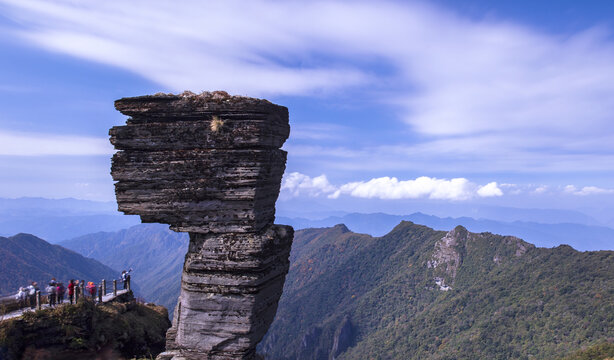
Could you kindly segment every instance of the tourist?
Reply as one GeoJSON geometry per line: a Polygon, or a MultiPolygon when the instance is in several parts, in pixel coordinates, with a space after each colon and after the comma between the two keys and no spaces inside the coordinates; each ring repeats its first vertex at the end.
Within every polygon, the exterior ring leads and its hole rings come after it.
{"type": "Polygon", "coordinates": [[[130,281],[130,273],[132,270],[132,268],[131,267],[128,271],[124,270],[123,270],[121,275],[121,279],[123,283],[123,289],[126,290],[130,281]]]}
{"type": "Polygon", "coordinates": [[[46,289],[48,296],[48,302],[50,307],[51,307],[55,306],[56,300],[56,283],[53,279],[48,285],[46,289]]]}
{"type": "Polygon", "coordinates": [[[93,300],[94,298],[95,300],[96,293],[96,289],[97,289],[96,285],[92,282],[91,281],[89,282],[88,283],[86,287],[93,300]]]}
{"type": "Polygon", "coordinates": [[[33,281],[29,287],[28,285],[27,291],[28,289],[28,294],[30,305],[30,306],[33,310],[36,306],[36,292],[40,290],[39,289],[37,282],[33,281]]]}
{"type": "Polygon", "coordinates": [[[75,280],[73,279],[71,279],[67,287],[68,287],[68,292],[70,304],[74,304],[73,303],[75,299],[75,280]]]}
{"type": "Polygon", "coordinates": [[[63,302],[66,289],[63,284],[63,283],[59,282],[61,283],[57,283],[56,290],[56,299],[58,304],[60,304],[63,302]]]}
{"type": "Polygon", "coordinates": [[[19,302],[19,308],[22,308],[26,306],[28,292],[27,292],[26,288],[22,287],[20,287],[19,290],[18,294],[17,292],[16,298],[19,302]]]}
{"type": "Polygon", "coordinates": [[[75,304],[81,296],[83,296],[80,285],[80,280],[75,280],[74,282],[75,292],[74,290],[75,298],[75,304]]]}

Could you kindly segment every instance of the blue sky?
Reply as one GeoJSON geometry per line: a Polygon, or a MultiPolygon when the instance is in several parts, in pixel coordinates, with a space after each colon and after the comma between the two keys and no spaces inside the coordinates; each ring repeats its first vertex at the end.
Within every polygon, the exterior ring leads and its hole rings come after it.
{"type": "Polygon", "coordinates": [[[165,1],[101,2],[0,0],[0,197],[38,196],[114,200],[109,168],[112,149],[107,140],[108,127],[124,123],[124,117],[113,109],[114,99],[159,92],[226,90],[231,93],[265,98],[290,108],[292,133],[284,148],[290,153],[280,200],[288,204],[309,202],[333,209],[352,210],[358,200],[377,211],[402,212],[415,202],[496,204],[505,206],[578,209],[594,215],[614,210],[614,3],[606,1],[463,1],[441,0],[428,2],[336,1],[259,1],[241,2],[165,1]]]}

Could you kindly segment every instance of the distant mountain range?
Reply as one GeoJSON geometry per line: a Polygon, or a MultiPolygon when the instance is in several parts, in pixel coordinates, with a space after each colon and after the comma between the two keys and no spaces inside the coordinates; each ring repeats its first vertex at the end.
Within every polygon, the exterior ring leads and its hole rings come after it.
{"type": "MultiPolygon", "coordinates": [[[[119,271],[130,267],[134,268],[133,279],[139,295],[146,299],[166,306],[172,314],[179,292],[182,267],[189,240],[187,234],[176,233],[169,230],[167,225],[155,224],[141,224],[125,230],[89,234],[59,243],[65,247],[71,249],[87,257],[93,258],[119,271]]],[[[449,230],[459,225],[463,225],[471,231],[478,232],[486,231],[511,235],[530,240],[538,246],[553,247],[565,243],[579,250],[610,249],[614,248],[614,230],[609,228],[576,224],[541,224],[525,222],[508,223],[486,220],[477,220],[469,218],[441,218],[417,213],[412,215],[402,216],[383,214],[351,214],[319,220],[297,219],[278,217],[276,222],[293,226],[297,229],[329,227],[344,222],[350,230],[360,233],[382,235],[389,232],[395,225],[404,220],[408,220],[440,230],[449,230]]]]}
{"type": "MultiPolygon", "coordinates": [[[[457,202],[441,201],[430,199],[425,200],[397,201],[370,199],[352,199],[350,203],[346,203],[345,207],[356,213],[373,213],[376,208],[380,213],[397,214],[410,214],[419,212],[443,218],[451,217],[455,218],[466,217],[477,219],[487,219],[505,222],[513,222],[517,221],[553,224],[558,223],[572,223],[590,225],[614,227],[614,219],[609,211],[590,210],[590,214],[577,210],[554,208],[535,208],[500,206],[475,202],[457,202]]],[[[303,199],[295,198],[289,201],[279,200],[276,205],[276,214],[281,217],[294,218],[319,219],[331,216],[343,216],[349,212],[330,208],[331,203],[327,201],[322,202],[312,198],[303,199]]]]}
{"type": "Polygon", "coordinates": [[[363,214],[354,213],[341,216],[333,216],[318,220],[314,220],[303,218],[295,218],[277,217],[276,223],[291,225],[296,229],[329,227],[339,224],[344,224],[354,232],[369,234],[373,236],[382,236],[388,233],[395,225],[404,220],[428,226],[435,229],[449,231],[459,224],[474,232],[490,232],[498,234],[517,236],[537,246],[544,247],[552,247],[564,244],[570,245],[575,249],[583,251],[604,250],[614,250],[614,229],[608,227],[575,223],[560,223],[554,224],[523,221],[506,222],[483,219],[477,220],[469,217],[451,218],[444,218],[418,213],[407,215],[393,215],[380,213],[370,214],[363,214]]]}
{"type": "Polygon", "coordinates": [[[300,230],[296,232],[291,258],[291,266],[275,320],[259,348],[268,359],[345,359],[559,359],[581,348],[614,337],[614,251],[578,252],[566,245],[550,249],[538,248],[515,237],[471,233],[462,227],[445,232],[403,221],[386,235],[378,238],[352,232],[344,225],[326,228],[300,230]]]}
{"type": "MultiPolygon", "coordinates": [[[[411,202],[416,211],[410,215],[369,214],[369,210],[358,206],[355,211],[365,213],[361,220],[357,215],[339,211],[326,210],[325,206],[310,212],[305,209],[313,208],[313,204],[302,207],[301,203],[278,201],[277,223],[288,223],[300,228],[331,226],[340,223],[346,223],[353,231],[364,232],[376,236],[384,235],[401,220],[408,220],[428,225],[440,229],[450,229],[460,223],[474,231],[486,231],[516,235],[543,246],[550,246],[549,238],[567,242],[578,249],[585,250],[592,250],[600,248],[600,243],[610,238],[611,231],[606,226],[614,227],[614,219],[605,214],[598,220],[579,211],[556,209],[527,209],[475,204],[440,203],[431,201],[411,202]],[[585,235],[586,245],[578,242],[576,234],[585,235]],[[566,224],[562,227],[547,227],[540,224],[566,224]],[[588,227],[570,225],[584,225],[588,227]]],[[[118,213],[116,202],[101,202],[71,199],[55,199],[33,198],[5,199],[0,198],[0,236],[10,236],[20,232],[33,234],[53,243],[100,231],[114,232],[140,224],[139,216],[129,216],[118,213]]],[[[612,249],[610,245],[603,249],[612,249]]]]}
{"type": "MultiPolygon", "coordinates": [[[[296,231],[289,272],[276,319],[259,349],[272,359],[354,359],[377,358],[431,359],[483,358],[488,359],[537,358],[558,359],[587,345],[614,338],[614,251],[578,252],[566,245],[550,249],[536,247],[515,237],[469,232],[464,227],[454,227],[450,233],[403,221],[381,238],[353,232],[345,225],[296,231]]],[[[133,282],[139,285],[139,296],[173,309],[179,292],[182,265],[189,241],[187,234],[176,233],[159,224],[141,224],[122,231],[93,233],[62,242],[62,246],[78,251],[82,256],[32,236],[23,234],[0,239],[0,283],[11,291],[31,280],[46,282],[50,277],[105,278],[117,276],[120,270],[133,267],[133,282]],[[80,269],[97,270],[93,273],[79,273],[80,269]]],[[[322,220],[314,225],[344,221],[360,231],[384,231],[396,217],[384,214],[349,214],[322,220]]],[[[409,218],[443,227],[464,222],[478,226],[512,226],[514,230],[528,224],[494,222],[467,218],[445,219],[413,213],[409,218]]],[[[554,233],[582,229],[579,224],[529,224],[554,233]]],[[[300,227],[310,225],[302,219],[277,219],[300,227]]],[[[552,246],[560,243],[553,235],[549,235],[552,246]]]]}
{"type": "Polygon", "coordinates": [[[20,286],[27,286],[33,281],[37,281],[42,291],[53,276],[67,285],[69,279],[75,279],[98,282],[104,279],[110,280],[119,278],[120,274],[115,270],[95,260],[87,258],[75,252],[57,245],[53,245],[35,236],[24,233],[9,237],[0,237],[0,295],[16,294],[20,286]]]}
{"type": "Polygon", "coordinates": [[[55,199],[33,198],[5,199],[0,198],[0,236],[8,236],[18,233],[29,233],[45,239],[51,243],[55,243],[78,236],[101,231],[117,231],[140,223],[139,216],[127,216],[117,212],[115,202],[99,202],[71,199],[55,199]]]}
{"type": "Polygon", "coordinates": [[[182,268],[189,241],[187,233],[177,233],[168,229],[168,225],[156,224],[142,224],[116,232],[102,232],[86,235],[59,243],[64,247],[76,251],[84,256],[93,258],[119,271],[131,268],[133,269],[131,278],[138,287],[136,295],[144,298],[148,301],[165,306],[171,315],[176,304],[179,293],[182,268]]]}

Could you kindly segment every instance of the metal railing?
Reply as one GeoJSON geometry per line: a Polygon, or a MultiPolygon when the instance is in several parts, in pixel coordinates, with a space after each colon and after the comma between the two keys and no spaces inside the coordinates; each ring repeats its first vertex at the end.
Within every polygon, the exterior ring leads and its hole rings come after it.
{"type": "MultiPolygon", "coordinates": [[[[107,302],[115,298],[118,294],[124,290],[131,291],[131,281],[129,275],[125,281],[119,280],[124,289],[118,290],[118,279],[110,280],[112,287],[108,289],[108,280],[102,279],[100,283],[96,285],[96,289],[94,294],[87,295],[86,290],[90,292],[85,285],[85,281],[81,279],[75,287],[72,295],[68,294],[68,289],[64,290],[67,296],[66,301],[75,305],[80,298],[90,298],[96,300],[100,303],[107,302]]],[[[8,296],[0,297],[0,311],[4,314],[0,314],[0,320],[8,313],[17,311],[26,308],[41,310],[44,304],[51,306],[65,304],[63,295],[59,303],[57,299],[49,295],[58,296],[54,294],[42,295],[41,290],[36,290],[35,295],[26,295],[26,301],[17,299],[15,294],[8,296]]]]}

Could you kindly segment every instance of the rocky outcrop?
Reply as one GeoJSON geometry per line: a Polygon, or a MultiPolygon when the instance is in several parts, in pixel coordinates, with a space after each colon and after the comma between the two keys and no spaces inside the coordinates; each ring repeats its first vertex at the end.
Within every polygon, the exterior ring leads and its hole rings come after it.
{"type": "Polygon", "coordinates": [[[164,350],[166,332],[170,325],[165,307],[148,304],[142,304],[135,301],[130,291],[107,303],[95,304],[90,298],[81,298],[76,305],[66,305],[34,312],[27,312],[23,316],[0,322],[0,360],[35,359],[62,360],[67,359],[115,359],[152,358],[164,350]]]}
{"type": "Polygon", "coordinates": [[[307,333],[303,335],[301,342],[300,348],[302,353],[307,353],[312,351],[312,349],[316,348],[319,342],[319,339],[322,333],[322,329],[316,326],[310,329],[307,333]]]}
{"type": "Polygon", "coordinates": [[[280,148],[289,135],[288,113],[286,108],[263,100],[229,95],[224,92],[195,94],[187,92],[180,95],[162,94],[116,100],[116,109],[130,117],[125,125],[110,129],[111,141],[119,151],[113,157],[112,170],[119,210],[127,214],[139,214],[143,222],[159,222],[169,224],[174,231],[190,232],[190,243],[183,270],[181,293],[171,328],[167,334],[167,351],[158,359],[255,359],[255,346],[265,334],[275,314],[289,264],[288,259],[294,231],[290,226],[273,225],[275,208],[287,154],[280,148]]]}
{"type": "Polygon", "coordinates": [[[329,357],[330,360],[336,360],[340,354],[344,352],[353,345],[355,335],[354,332],[354,328],[349,317],[345,316],[334,335],[333,344],[329,357]]]}
{"type": "Polygon", "coordinates": [[[435,250],[430,261],[427,264],[428,267],[437,268],[442,268],[445,274],[454,279],[459,268],[463,260],[462,252],[469,236],[472,236],[467,230],[461,227],[457,227],[449,232],[435,244],[435,250]]]}
{"type": "Polygon", "coordinates": [[[457,272],[463,261],[463,256],[466,250],[465,247],[468,240],[473,234],[469,233],[463,226],[458,226],[449,232],[435,244],[435,250],[427,264],[427,268],[433,268],[437,276],[433,279],[436,285],[443,291],[448,291],[452,289],[452,284],[456,278],[457,272]]]}

